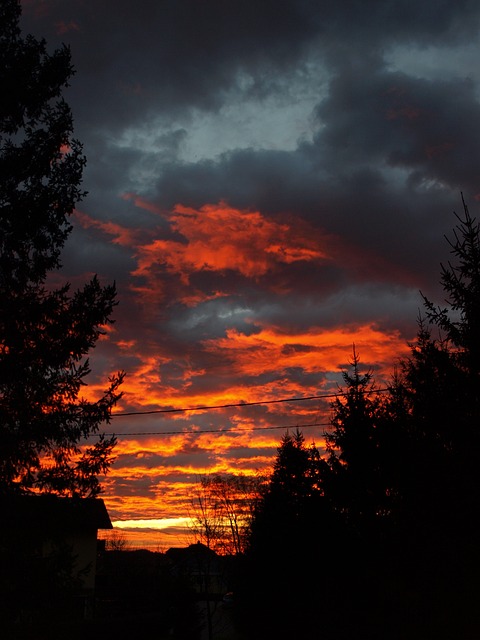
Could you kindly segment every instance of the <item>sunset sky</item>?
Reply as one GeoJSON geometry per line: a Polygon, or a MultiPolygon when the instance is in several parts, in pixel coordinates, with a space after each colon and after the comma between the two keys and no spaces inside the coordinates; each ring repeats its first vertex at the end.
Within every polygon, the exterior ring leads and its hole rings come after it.
{"type": "Polygon", "coordinates": [[[103,496],[115,526],[126,528],[134,545],[164,548],[193,542],[183,533],[190,500],[201,475],[214,472],[254,474],[268,470],[284,432],[299,425],[307,440],[321,447],[331,399],[355,346],[364,367],[373,369],[380,387],[415,335],[422,292],[442,303],[439,264],[450,257],[444,235],[450,235],[463,193],[473,216],[477,216],[480,198],[479,3],[475,0],[422,1],[358,0],[330,2],[315,0],[23,0],[22,31],[46,38],[50,50],[64,42],[70,45],[76,73],[64,95],[73,110],[76,137],[83,143],[87,162],[83,183],[88,195],[73,214],[74,229],[63,254],[63,268],[56,277],[79,287],[96,272],[104,284],[116,281],[118,296],[113,325],[92,353],[88,395],[104,387],[110,373],[125,369],[124,395],[106,432],[118,434],[117,459],[105,481],[103,496]],[[241,405],[192,411],[170,411],[179,409],[241,405]]]}

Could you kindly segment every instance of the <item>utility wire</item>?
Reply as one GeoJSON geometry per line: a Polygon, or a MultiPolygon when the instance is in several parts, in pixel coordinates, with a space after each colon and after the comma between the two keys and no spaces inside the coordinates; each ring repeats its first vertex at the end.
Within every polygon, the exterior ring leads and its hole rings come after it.
{"type": "Polygon", "coordinates": [[[148,436],[153,435],[157,436],[172,435],[184,436],[191,435],[196,435],[208,433],[222,434],[225,433],[235,433],[272,430],[285,429],[304,428],[320,426],[330,426],[330,423],[317,423],[276,426],[242,428],[235,427],[223,429],[211,429],[187,432],[183,431],[172,431],[132,432],[127,432],[119,434],[115,433],[104,433],[103,436],[113,436],[121,438],[125,436],[148,436]]]}
{"type": "MultiPolygon", "coordinates": [[[[194,435],[208,433],[222,434],[223,433],[235,433],[272,430],[299,428],[308,428],[318,426],[329,427],[330,423],[321,423],[315,422],[306,424],[262,427],[238,428],[234,427],[225,429],[210,429],[186,432],[184,431],[152,431],[136,432],[110,433],[105,432],[101,435],[112,437],[113,436],[122,438],[128,436],[153,436],[176,435],[194,435]]],[[[262,401],[247,403],[234,403],[223,405],[214,405],[188,408],[166,409],[162,409],[143,412],[134,412],[114,414],[112,416],[144,415],[161,413],[182,412],[201,410],[207,410],[231,407],[240,407],[287,402],[295,402],[316,399],[323,399],[347,395],[346,391],[333,394],[326,394],[304,397],[286,398],[266,401],[262,401]]],[[[373,393],[382,393],[390,390],[387,388],[374,389],[361,391],[362,395],[369,395],[373,393]]]]}
{"type": "MultiPolygon", "coordinates": [[[[158,414],[165,413],[184,412],[214,410],[225,408],[242,407],[280,403],[305,401],[309,400],[333,398],[347,395],[346,392],[340,392],[328,394],[299,397],[284,398],[272,400],[233,403],[218,405],[210,405],[180,408],[157,409],[153,410],[112,413],[110,418],[119,417],[158,414]]],[[[374,393],[380,393],[389,391],[388,387],[360,392],[367,395],[374,393]]]]}

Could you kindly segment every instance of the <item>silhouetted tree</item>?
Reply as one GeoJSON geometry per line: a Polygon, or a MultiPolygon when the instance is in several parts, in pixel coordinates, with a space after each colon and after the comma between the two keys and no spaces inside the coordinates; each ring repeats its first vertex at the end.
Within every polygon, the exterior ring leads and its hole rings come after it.
{"type": "Polygon", "coordinates": [[[369,371],[361,374],[359,356],[353,347],[352,370],[343,372],[344,388],[332,404],[331,429],[325,432],[328,470],[324,470],[323,484],[326,496],[354,527],[367,521],[371,525],[372,519],[383,516],[388,510],[388,492],[382,466],[382,439],[385,431],[384,402],[373,381],[373,374],[369,371]]]}
{"type": "Polygon", "coordinates": [[[213,474],[201,477],[191,501],[190,527],[196,538],[210,549],[221,555],[234,555],[244,553],[247,542],[247,537],[254,511],[264,479],[259,476],[251,477],[240,475],[213,474]]]}
{"type": "Polygon", "coordinates": [[[123,373],[112,375],[103,394],[96,402],[82,398],[81,389],[90,370],[87,356],[108,323],[115,304],[115,286],[102,287],[96,277],[72,294],[68,283],[56,288],[49,284],[48,275],[61,267],[60,253],[72,228],[68,219],[77,201],[84,195],[80,187],[85,161],[80,143],[72,137],[73,128],[71,111],[61,95],[73,72],[68,48],[63,46],[51,55],[47,53],[45,41],[29,35],[23,38],[19,28],[20,4],[15,0],[3,0],[0,9],[0,84],[2,91],[0,108],[0,491],[39,489],[65,495],[93,496],[99,492],[98,474],[106,472],[111,462],[115,438],[100,438],[91,446],[81,449],[79,442],[97,432],[101,423],[109,421],[111,410],[118,398],[123,373]]]}
{"type": "Polygon", "coordinates": [[[478,381],[480,374],[480,337],[478,329],[480,322],[480,225],[471,216],[462,194],[463,218],[456,214],[458,225],[453,229],[454,240],[447,239],[456,263],[441,264],[441,282],[446,295],[447,307],[436,306],[427,297],[423,296],[429,322],[439,327],[452,347],[452,356],[458,366],[474,379],[474,388],[477,392],[475,399],[479,398],[478,381]]]}
{"type": "Polygon", "coordinates": [[[469,640],[480,635],[480,616],[478,612],[480,557],[478,538],[480,475],[478,464],[480,449],[479,323],[480,319],[480,227],[470,215],[462,197],[464,211],[450,244],[454,260],[441,268],[442,282],[447,298],[445,307],[436,306],[424,295],[425,317],[419,319],[417,338],[409,355],[394,372],[388,394],[379,396],[370,372],[361,374],[359,359],[354,350],[352,370],[344,373],[345,388],[332,405],[332,429],[326,433],[326,458],[309,454],[300,435],[283,437],[271,479],[254,519],[247,569],[250,607],[263,620],[258,636],[343,638],[360,637],[395,640],[427,638],[469,640]],[[321,553],[312,554],[314,536],[321,553]],[[281,622],[271,626],[281,607],[281,622]],[[258,589],[261,575],[269,577],[258,589]]]}
{"type": "Polygon", "coordinates": [[[315,613],[324,603],[327,607],[333,592],[329,584],[329,593],[323,593],[323,583],[318,572],[328,572],[336,552],[324,554],[321,545],[332,544],[332,549],[339,543],[338,532],[335,528],[333,515],[322,495],[320,468],[323,464],[318,449],[314,444],[308,446],[303,435],[298,429],[293,433],[287,432],[282,438],[273,467],[272,474],[254,513],[246,559],[244,583],[241,587],[237,607],[238,622],[250,638],[273,637],[277,638],[308,637],[319,628],[319,622],[315,613]],[[248,619],[254,619],[256,624],[248,625],[248,619]]]}
{"type": "MultiPolygon", "coordinates": [[[[222,565],[222,579],[225,585],[232,587],[236,580],[237,568],[242,559],[255,507],[263,480],[260,476],[254,477],[215,474],[201,477],[191,501],[190,527],[197,540],[210,550],[223,556],[225,561],[222,565]]],[[[206,553],[197,567],[203,581],[208,638],[213,638],[214,621],[218,613],[218,603],[212,591],[212,581],[211,570],[212,556],[206,553]]],[[[212,558],[218,571],[216,557],[212,558]]]]}
{"type": "Polygon", "coordinates": [[[272,550],[275,548],[279,549],[283,548],[285,538],[304,528],[308,520],[315,515],[321,495],[319,472],[320,458],[318,450],[314,445],[307,446],[303,435],[298,429],[293,433],[287,432],[282,438],[273,467],[273,471],[262,497],[257,504],[251,528],[250,546],[256,548],[265,546],[272,550]]]}
{"type": "Polygon", "coordinates": [[[409,578],[417,587],[413,590],[423,614],[416,621],[417,627],[437,637],[469,638],[478,635],[480,624],[474,602],[479,593],[475,586],[480,564],[477,540],[477,523],[480,518],[478,457],[480,453],[479,323],[480,315],[480,227],[471,216],[462,196],[464,212],[454,230],[454,240],[449,242],[454,259],[447,266],[441,265],[441,281],[446,295],[446,306],[436,306],[423,295],[426,317],[420,319],[416,342],[411,347],[411,354],[403,363],[400,385],[403,405],[406,462],[399,486],[402,502],[398,532],[409,551],[403,565],[409,569],[409,578]]]}
{"type": "Polygon", "coordinates": [[[480,451],[480,340],[479,333],[480,311],[480,227],[471,216],[463,199],[464,214],[454,231],[454,242],[449,242],[455,261],[447,266],[441,265],[441,281],[447,296],[445,307],[436,306],[423,295],[427,318],[420,318],[416,343],[412,345],[410,357],[403,361],[402,379],[404,404],[408,419],[409,438],[419,454],[410,468],[414,474],[410,483],[412,505],[417,505],[419,513],[441,514],[446,509],[458,517],[470,517],[473,508],[477,510],[476,487],[480,487],[477,459],[480,451]]]}
{"type": "MultiPolygon", "coordinates": [[[[322,485],[325,499],[340,519],[341,525],[337,524],[337,535],[335,541],[328,544],[327,548],[335,552],[337,560],[330,577],[331,589],[335,595],[330,601],[328,637],[347,638],[354,636],[373,638],[383,637],[384,621],[389,618],[391,611],[386,602],[393,593],[389,583],[392,566],[387,561],[389,546],[388,538],[392,528],[392,517],[397,502],[395,476],[390,467],[391,460],[399,456],[397,430],[392,428],[396,423],[397,416],[394,405],[377,387],[371,371],[362,372],[359,356],[354,346],[350,369],[342,372],[344,384],[332,404],[331,427],[325,432],[326,458],[322,470],[322,485]]],[[[391,629],[385,637],[391,638],[391,629]]]]}
{"type": "Polygon", "coordinates": [[[287,432],[282,438],[281,444],[277,451],[277,456],[274,463],[269,489],[269,493],[278,492],[282,497],[282,502],[294,511],[298,513],[305,501],[319,494],[320,490],[320,481],[318,465],[319,453],[315,445],[307,446],[302,432],[297,428],[294,433],[287,432]]]}

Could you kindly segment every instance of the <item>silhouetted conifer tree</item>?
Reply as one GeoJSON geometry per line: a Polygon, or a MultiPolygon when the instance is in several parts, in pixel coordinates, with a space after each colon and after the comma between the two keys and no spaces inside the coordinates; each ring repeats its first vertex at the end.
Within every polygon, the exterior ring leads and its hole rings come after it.
{"type": "Polygon", "coordinates": [[[297,429],[293,434],[288,432],[284,435],[278,449],[271,477],[254,513],[250,544],[256,548],[264,544],[270,549],[283,547],[285,538],[304,528],[306,524],[315,514],[321,494],[319,471],[320,458],[318,450],[314,445],[307,446],[303,434],[297,429]]]}
{"type": "MultiPolygon", "coordinates": [[[[417,340],[394,374],[387,396],[377,395],[371,372],[361,374],[359,359],[354,351],[353,370],[344,374],[345,388],[332,405],[332,430],[326,433],[327,458],[309,454],[300,435],[283,437],[269,487],[253,524],[250,554],[260,573],[269,577],[266,587],[272,591],[261,637],[269,628],[275,606],[281,607],[282,623],[274,628],[275,637],[367,638],[396,640],[413,639],[469,640],[480,636],[480,617],[478,610],[480,559],[478,540],[480,477],[478,462],[480,447],[480,227],[472,217],[462,197],[464,209],[450,245],[454,259],[441,269],[441,280],[447,295],[446,306],[436,306],[424,295],[426,317],[419,319],[417,340]],[[311,552],[312,530],[323,553],[315,558],[311,552]],[[321,577],[321,590],[312,578],[312,572],[321,577]],[[310,592],[300,585],[308,583],[315,585],[310,592]],[[318,511],[315,519],[306,504],[318,511]],[[317,611],[317,625],[311,622],[317,611]],[[281,604],[289,602],[287,612],[281,604]]],[[[260,616],[265,602],[257,606],[260,616]]]]}
{"type": "Polygon", "coordinates": [[[323,464],[318,450],[314,443],[308,446],[302,433],[297,430],[283,435],[277,454],[270,479],[254,513],[246,559],[244,581],[238,604],[240,625],[251,638],[273,637],[278,638],[307,637],[319,630],[319,621],[315,613],[323,601],[326,607],[333,594],[333,588],[330,582],[328,593],[323,593],[323,580],[319,574],[324,571],[330,575],[331,563],[338,561],[334,549],[338,543],[338,532],[333,525],[334,519],[322,494],[320,469],[323,464]],[[332,544],[332,553],[325,552],[324,544],[332,544]],[[254,624],[248,626],[248,619],[255,620],[254,624]]]}
{"type": "Polygon", "coordinates": [[[479,359],[480,279],[480,227],[471,216],[462,196],[464,213],[454,231],[454,240],[449,242],[454,259],[441,267],[441,280],[446,296],[446,306],[436,306],[424,295],[425,318],[420,318],[416,342],[412,344],[410,356],[402,362],[402,371],[392,397],[397,403],[392,416],[399,438],[398,451],[405,465],[396,465],[396,489],[398,496],[396,519],[397,538],[395,548],[401,563],[397,581],[402,585],[399,601],[410,614],[403,618],[403,624],[410,623],[410,629],[404,629],[404,636],[414,628],[419,637],[462,638],[476,637],[480,631],[480,621],[475,603],[479,595],[476,577],[480,569],[477,526],[480,514],[478,457],[480,452],[479,359]]]}
{"type": "MultiPolygon", "coordinates": [[[[420,320],[416,343],[412,345],[410,357],[403,362],[403,394],[409,417],[410,438],[421,453],[416,465],[417,473],[412,490],[414,500],[423,494],[424,498],[436,511],[441,507],[455,512],[458,517],[470,517],[471,508],[477,509],[477,491],[480,487],[477,459],[480,451],[480,251],[480,227],[470,215],[463,198],[464,218],[457,216],[459,223],[454,230],[454,241],[449,242],[454,259],[448,266],[441,265],[441,281],[447,295],[445,307],[436,306],[424,295],[426,318],[420,320]]],[[[419,510],[424,511],[426,507],[419,504],[419,510]]]]}
{"type": "Polygon", "coordinates": [[[371,523],[372,519],[382,516],[388,511],[388,501],[386,481],[382,467],[382,439],[385,431],[384,402],[373,381],[373,374],[369,371],[361,374],[359,357],[354,347],[352,361],[352,370],[343,372],[344,388],[332,404],[331,429],[325,433],[328,469],[324,473],[323,482],[326,496],[344,515],[353,527],[359,525],[361,520],[371,523]]]}
{"type": "Polygon", "coordinates": [[[73,72],[68,48],[63,46],[51,55],[47,53],[45,41],[29,35],[23,38],[19,29],[20,5],[16,0],[3,0],[0,9],[0,83],[2,95],[0,102],[0,491],[24,490],[38,488],[64,495],[94,496],[99,492],[98,474],[108,470],[115,440],[101,438],[85,450],[80,450],[80,441],[97,432],[100,424],[109,420],[112,407],[118,398],[123,374],[115,374],[106,385],[105,393],[95,402],[84,400],[80,393],[89,369],[87,356],[108,323],[115,304],[115,286],[102,287],[96,276],[81,289],[71,294],[69,283],[56,289],[47,284],[48,273],[60,269],[60,253],[72,228],[68,219],[76,203],[83,195],[80,186],[85,161],[80,143],[72,137],[73,128],[71,111],[61,95],[73,72]]]}

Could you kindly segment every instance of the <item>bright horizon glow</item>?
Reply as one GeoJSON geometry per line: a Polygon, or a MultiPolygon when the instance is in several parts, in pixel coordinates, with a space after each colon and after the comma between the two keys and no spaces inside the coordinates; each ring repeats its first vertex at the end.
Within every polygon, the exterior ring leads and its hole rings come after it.
{"type": "Polygon", "coordinates": [[[124,529],[150,529],[161,530],[173,527],[180,527],[187,526],[191,519],[187,517],[180,517],[176,518],[150,519],[126,520],[118,520],[112,521],[113,528],[124,529]]]}

